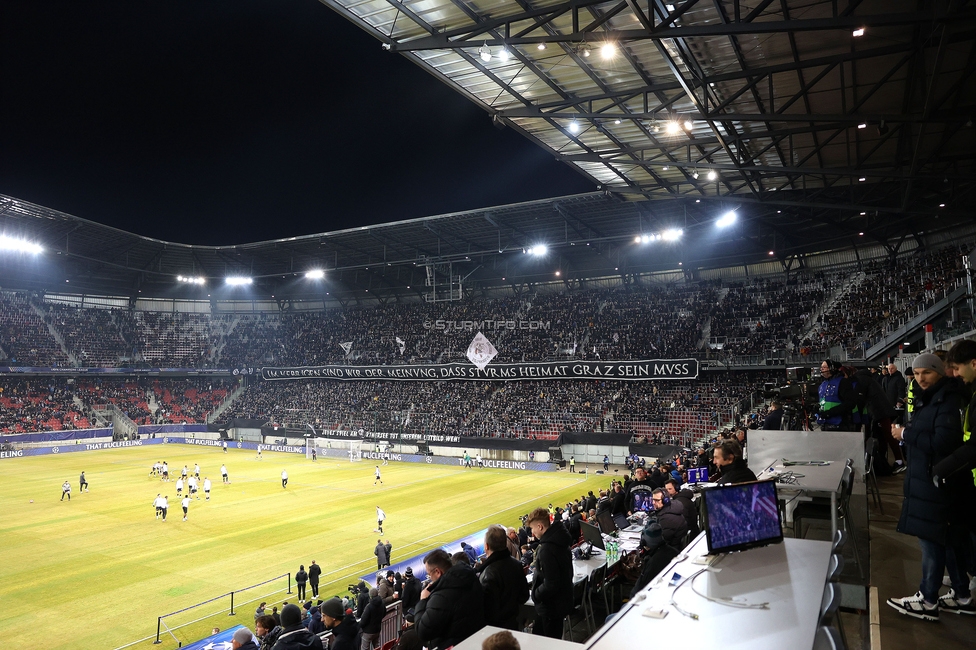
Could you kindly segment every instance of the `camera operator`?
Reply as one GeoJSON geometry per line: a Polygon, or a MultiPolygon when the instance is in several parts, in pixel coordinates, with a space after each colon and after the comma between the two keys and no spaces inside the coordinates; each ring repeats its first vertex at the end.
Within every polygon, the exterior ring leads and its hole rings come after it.
{"type": "Polygon", "coordinates": [[[819,409],[816,415],[816,419],[821,426],[821,430],[844,431],[856,431],[859,427],[859,422],[855,423],[853,418],[858,407],[858,397],[854,382],[843,375],[841,363],[829,359],[822,362],[821,367],[821,373],[824,379],[818,390],[819,400],[819,409]]]}

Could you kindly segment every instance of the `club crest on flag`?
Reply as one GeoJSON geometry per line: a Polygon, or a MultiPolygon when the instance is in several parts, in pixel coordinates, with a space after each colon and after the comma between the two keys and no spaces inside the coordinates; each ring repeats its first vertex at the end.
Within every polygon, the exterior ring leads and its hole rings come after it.
{"type": "Polygon", "coordinates": [[[352,348],[353,344],[352,340],[348,342],[344,342],[339,344],[340,346],[343,350],[346,355],[348,355],[352,348]]]}
{"type": "Polygon", "coordinates": [[[487,338],[479,331],[472,341],[468,348],[466,357],[481,370],[491,362],[494,357],[498,354],[497,350],[487,338]]]}

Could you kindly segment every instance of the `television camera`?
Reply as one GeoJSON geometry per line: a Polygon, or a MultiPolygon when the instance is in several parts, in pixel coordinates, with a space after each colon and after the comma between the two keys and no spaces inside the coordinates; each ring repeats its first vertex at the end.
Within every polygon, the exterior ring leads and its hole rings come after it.
{"type": "Polygon", "coordinates": [[[809,430],[809,419],[819,409],[819,387],[823,380],[819,368],[813,369],[805,367],[792,367],[786,369],[786,381],[784,385],[779,385],[775,382],[767,382],[764,386],[763,396],[767,398],[773,398],[781,404],[783,409],[782,430],[809,430]]]}

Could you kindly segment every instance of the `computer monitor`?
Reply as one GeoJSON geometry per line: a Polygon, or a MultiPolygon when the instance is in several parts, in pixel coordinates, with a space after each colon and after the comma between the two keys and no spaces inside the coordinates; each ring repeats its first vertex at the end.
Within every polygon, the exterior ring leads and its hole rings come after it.
{"type": "Polygon", "coordinates": [[[601,532],[606,534],[610,534],[618,529],[609,510],[604,510],[595,516],[601,532]]]}
{"type": "Polygon", "coordinates": [[[586,522],[580,521],[581,528],[584,541],[601,550],[605,550],[605,546],[600,529],[596,526],[586,522]]]}
{"type": "Polygon", "coordinates": [[[783,541],[782,525],[775,480],[714,486],[703,491],[704,505],[704,526],[709,554],[715,554],[746,550],[783,541]]]}
{"type": "Polygon", "coordinates": [[[652,500],[652,492],[649,490],[641,490],[639,491],[633,492],[633,506],[632,511],[635,512],[642,511],[650,513],[654,511],[652,500]]]}
{"type": "Polygon", "coordinates": [[[709,481],[708,468],[706,467],[702,467],[698,468],[694,468],[688,469],[688,483],[691,484],[709,481]]]}
{"type": "Polygon", "coordinates": [[[629,527],[630,523],[626,515],[621,513],[613,515],[613,520],[618,530],[623,530],[629,527]]]}

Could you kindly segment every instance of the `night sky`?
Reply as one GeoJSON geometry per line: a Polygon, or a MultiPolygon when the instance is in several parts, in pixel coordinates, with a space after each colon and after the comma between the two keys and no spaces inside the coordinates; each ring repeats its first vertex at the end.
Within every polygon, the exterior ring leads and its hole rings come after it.
{"type": "Polygon", "coordinates": [[[595,190],[593,183],[511,129],[495,130],[487,113],[403,57],[383,51],[380,42],[315,0],[72,1],[4,0],[0,12],[0,192],[124,230],[171,241],[196,244],[230,244],[313,233],[595,190]]]}

